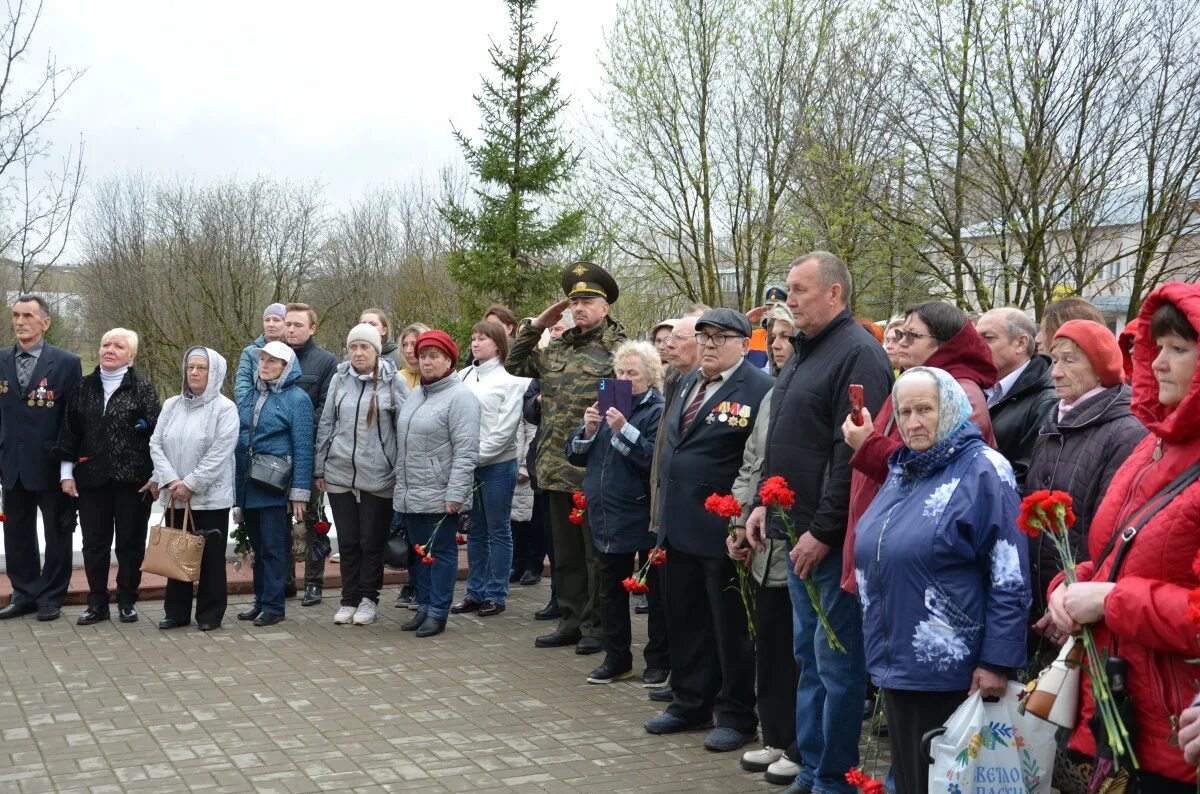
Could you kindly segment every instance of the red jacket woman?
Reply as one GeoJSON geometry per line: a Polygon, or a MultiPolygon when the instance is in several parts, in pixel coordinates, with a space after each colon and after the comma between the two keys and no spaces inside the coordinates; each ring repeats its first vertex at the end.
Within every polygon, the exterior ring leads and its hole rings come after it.
{"type": "MultiPolygon", "coordinates": [[[[1177,739],[1178,720],[1196,688],[1197,668],[1186,661],[1200,655],[1196,629],[1189,626],[1187,596],[1199,583],[1191,565],[1200,547],[1200,483],[1193,483],[1155,514],[1129,546],[1114,583],[1110,582],[1116,551],[1099,562],[1081,562],[1075,569],[1081,583],[1061,588],[1061,574],[1049,587],[1050,613],[1057,632],[1077,631],[1079,624],[1090,624],[1102,653],[1115,654],[1128,661],[1128,688],[1134,707],[1134,749],[1143,775],[1142,790],[1160,792],[1195,789],[1196,767],[1186,763],[1177,739]]],[[[1183,471],[1200,459],[1200,381],[1196,376],[1197,340],[1200,335],[1200,286],[1170,282],[1150,295],[1142,308],[1135,341],[1132,410],[1150,431],[1115,475],[1093,521],[1088,542],[1091,560],[1100,560],[1113,535],[1127,525],[1133,514],[1183,471]]],[[[1081,690],[1081,714],[1069,744],[1073,750],[1094,757],[1096,745],[1087,723],[1095,711],[1087,681],[1081,690]]]]}

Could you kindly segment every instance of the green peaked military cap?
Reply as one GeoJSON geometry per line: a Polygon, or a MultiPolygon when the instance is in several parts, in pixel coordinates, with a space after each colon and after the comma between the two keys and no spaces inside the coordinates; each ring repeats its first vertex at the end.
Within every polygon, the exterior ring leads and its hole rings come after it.
{"type": "Polygon", "coordinates": [[[582,261],[573,264],[564,269],[561,279],[563,291],[567,298],[582,297],[602,297],[610,304],[615,304],[619,295],[619,288],[616,281],[609,272],[598,264],[582,261]]]}

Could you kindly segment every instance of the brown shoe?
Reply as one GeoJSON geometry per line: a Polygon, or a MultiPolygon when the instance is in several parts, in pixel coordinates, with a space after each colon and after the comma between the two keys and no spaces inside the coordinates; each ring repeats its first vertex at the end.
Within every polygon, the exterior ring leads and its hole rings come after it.
{"type": "Polygon", "coordinates": [[[463,597],[461,601],[451,606],[450,612],[454,614],[460,614],[473,612],[479,610],[484,602],[479,602],[469,597],[463,597]]]}
{"type": "Polygon", "coordinates": [[[492,616],[500,614],[504,612],[506,608],[505,604],[499,604],[490,600],[486,600],[480,607],[478,611],[479,616],[492,616]]]}

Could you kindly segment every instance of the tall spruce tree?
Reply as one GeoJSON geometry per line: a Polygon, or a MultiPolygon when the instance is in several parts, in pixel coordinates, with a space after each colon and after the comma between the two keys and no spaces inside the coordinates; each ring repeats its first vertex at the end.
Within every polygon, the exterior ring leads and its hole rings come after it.
{"type": "Polygon", "coordinates": [[[535,39],[533,17],[537,0],[507,0],[511,32],[504,48],[494,42],[488,51],[499,79],[484,79],[482,93],[474,96],[482,115],[479,143],[474,142],[456,128],[453,132],[479,185],[474,191],[474,207],[451,200],[441,210],[464,245],[450,256],[451,274],[472,289],[472,295],[464,297],[464,309],[477,317],[477,301],[502,300],[517,312],[538,313],[556,289],[559,267],[545,261],[547,255],[578,238],[583,230],[583,210],[563,208],[554,201],[570,180],[579,157],[564,140],[556,121],[568,102],[559,96],[559,77],[551,72],[556,54],[554,33],[535,39]]]}

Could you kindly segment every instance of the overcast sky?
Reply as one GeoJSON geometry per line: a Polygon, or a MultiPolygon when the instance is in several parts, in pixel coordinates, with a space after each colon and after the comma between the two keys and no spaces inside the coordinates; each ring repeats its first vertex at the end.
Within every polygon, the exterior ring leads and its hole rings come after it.
{"type": "MultiPolygon", "coordinates": [[[[508,18],[501,0],[445,0],[441,2],[199,2],[88,2],[48,0],[34,38],[35,60],[50,49],[60,64],[87,70],[65,99],[50,132],[61,151],[82,136],[86,144],[85,165],[89,182],[132,171],[192,177],[202,181],[232,175],[316,179],[327,185],[329,200],[338,205],[373,184],[404,180],[421,171],[432,177],[443,164],[461,161],[450,123],[474,131],[479,120],[472,98],[488,68],[488,38],[506,39],[508,18]]],[[[540,31],[556,25],[563,90],[573,98],[572,119],[577,122],[592,106],[603,76],[598,58],[616,11],[616,0],[542,0],[537,15],[540,31]]]]}

